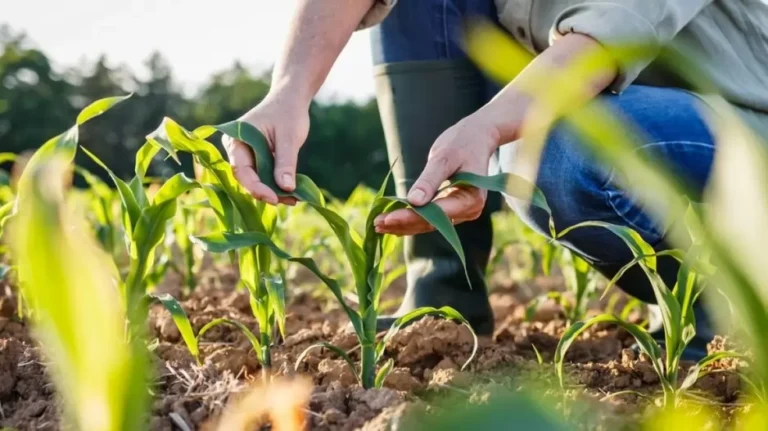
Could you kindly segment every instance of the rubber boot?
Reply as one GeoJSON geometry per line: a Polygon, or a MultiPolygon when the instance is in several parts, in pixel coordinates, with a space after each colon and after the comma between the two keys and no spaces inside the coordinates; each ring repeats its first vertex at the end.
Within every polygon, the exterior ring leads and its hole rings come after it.
{"type": "MultiPolygon", "coordinates": [[[[487,83],[471,62],[455,60],[438,60],[390,63],[380,65],[374,70],[377,100],[386,138],[390,162],[394,164],[393,172],[398,196],[404,197],[424,168],[431,146],[441,133],[481,107],[487,99],[487,83]]],[[[437,231],[405,238],[404,242],[407,271],[407,289],[400,307],[393,316],[379,318],[378,330],[388,330],[396,317],[420,307],[429,306],[433,307],[450,306],[459,311],[469,322],[477,334],[491,335],[494,328],[493,314],[488,300],[484,276],[492,245],[491,212],[500,206],[500,197],[491,195],[480,219],[457,225],[457,232],[463,246],[471,287],[468,283],[459,256],[437,231]]]]}
{"type": "MultiPolygon", "coordinates": [[[[661,319],[661,315],[649,280],[640,266],[635,265],[618,280],[617,286],[629,294],[649,304],[652,309],[650,314],[648,331],[661,347],[664,348],[665,342],[664,331],[661,319]]],[[[693,306],[694,315],[696,323],[696,334],[683,352],[682,359],[689,361],[698,361],[707,355],[707,345],[713,338],[715,334],[713,323],[703,304],[704,295],[693,306]]],[[[674,286],[676,281],[679,268],[679,263],[671,257],[659,257],[657,262],[659,274],[667,286],[674,286]]],[[[603,274],[606,278],[611,279],[616,275],[623,265],[616,265],[594,264],[594,268],[603,274]]],[[[640,347],[635,344],[631,347],[638,352],[640,347]]]]}

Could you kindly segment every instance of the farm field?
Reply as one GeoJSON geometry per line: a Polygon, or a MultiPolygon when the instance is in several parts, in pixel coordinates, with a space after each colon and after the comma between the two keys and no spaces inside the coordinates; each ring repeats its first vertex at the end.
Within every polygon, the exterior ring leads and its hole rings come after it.
{"type": "MultiPolygon", "coordinates": [[[[137,177],[128,183],[114,176],[114,190],[83,169],[70,169],[79,125],[46,143],[26,164],[24,172],[5,187],[4,226],[11,239],[5,255],[0,331],[0,421],[8,429],[61,429],[74,422],[81,429],[258,429],[269,424],[276,429],[414,429],[438,425],[458,409],[467,425],[498,426],[523,412],[536,429],[642,429],[648,423],[681,420],[749,428],[764,419],[760,403],[762,383],[754,377],[750,350],[718,336],[708,345],[709,355],[697,364],[663,352],[647,334],[648,308],[613,289],[600,298],[607,285],[585,262],[524,227],[511,212],[496,213],[497,245],[488,274],[496,328],[492,336],[476,337],[454,309],[422,309],[398,319],[387,334],[376,332],[375,317],[392,311],[404,289],[399,239],[372,233],[370,215],[403,202],[362,186],[344,203],[325,196],[307,177],[296,192],[305,203],[278,209],[244,198],[217,150],[205,141],[215,128],[187,131],[168,119],[137,153],[137,177]],[[181,174],[161,182],[141,175],[160,150],[194,153],[200,167],[194,180],[181,174]],[[86,178],[91,187],[82,191],[66,188],[72,171],[86,178]],[[504,414],[498,418],[482,409],[495,409],[504,414]]],[[[668,340],[682,330],[695,282],[657,291],[682,322],[664,321],[668,340]]],[[[256,135],[238,123],[215,127],[245,139],[261,157],[260,172],[269,172],[270,166],[256,135]]],[[[125,99],[101,99],[80,114],[78,124],[90,120],[125,99]]],[[[492,189],[520,183],[510,177],[459,177],[492,189]]],[[[450,241],[455,231],[426,206],[419,210],[450,241]]],[[[646,245],[629,231],[616,230],[628,245],[642,250],[646,245]]],[[[635,263],[651,269],[656,255],[639,254],[635,263]]],[[[682,281],[696,273],[684,266],[682,281]]]]}

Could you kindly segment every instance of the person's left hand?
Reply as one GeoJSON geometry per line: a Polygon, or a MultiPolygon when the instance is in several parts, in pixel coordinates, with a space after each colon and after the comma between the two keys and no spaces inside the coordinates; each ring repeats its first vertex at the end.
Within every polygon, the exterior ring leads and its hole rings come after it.
{"type": "MultiPolygon", "coordinates": [[[[487,175],[489,161],[492,154],[499,145],[500,135],[491,122],[485,120],[476,113],[460,121],[440,135],[431,148],[427,163],[422,173],[408,193],[407,200],[414,206],[422,206],[433,200],[442,183],[455,173],[460,171],[483,175],[487,175]]],[[[487,191],[472,187],[451,187],[441,192],[434,202],[441,207],[451,221],[456,224],[478,218],[483,210],[487,195],[487,191]]],[[[412,235],[431,231],[435,229],[412,209],[401,209],[388,213],[379,215],[374,221],[376,232],[397,235],[412,235]]]]}

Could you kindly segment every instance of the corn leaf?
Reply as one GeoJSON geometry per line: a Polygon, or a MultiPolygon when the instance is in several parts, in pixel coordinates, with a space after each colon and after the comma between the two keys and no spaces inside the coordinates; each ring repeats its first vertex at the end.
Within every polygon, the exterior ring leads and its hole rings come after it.
{"type": "Polygon", "coordinates": [[[133,191],[128,184],[114,174],[114,172],[110,169],[96,156],[83,147],[83,152],[89,156],[94,162],[106,171],[114,183],[116,187],[122,203],[124,211],[127,215],[131,225],[125,227],[129,233],[133,231],[141,214],[141,207],[137,201],[133,191]]]}
{"type": "Polygon", "coordinates": [[[394,367],[394,359],[390,359],[385,362],[383,366],[379,369],[376,375],[375,379],[374,388],[381,388],[388,375],[390,374],[394,367]]]}
{"type": "MultiPolygon", "coordinates": [[[[640,255],[635,257],[628,263],[621,268],[609,282],[606,286],[602,295],[601,300],[607,294],[612,287],[616,285],[626,272],[633,267],[646,259],[647,255],[640,255]]],[[[656,257],[666,256],[670,256],[681,262],[683,261],[684,253],[682,250],[674,249],[672,250],[666,250],[655,253],[656,257]]]]}
{"type": "Polygon", "coordinates": [[[95,101],[81,111],[78,116],[76,122],[78,126],[106,112],[119,103],[126,100],[132,96],[132,94],[128,94],[130,95],[105,98],[95,101]]]}
{"type": "Polygon", "coordinates": [[[462,371],[468,365],[475,356],[478,346],[478,341],[475,333],[468,322],[458,311],[448,305],[440,308],[428,307],[420,307],[396,319],[384,337],[376,346],[376,363],[381,358],[384,352],[386,345],[391,339],[403,326],[412,321],[427,315],[437,315],[446,319],[457,321],[469,329],[474,341],[472,353],[465,363],[461,367],[462,371]]]}
{"type": "Polygon", "coordinates": [[[622,320],[612,315],[607,314],[603,314],[582,322],[577,322],[571,325],[564,333],[556,348],[553,360],[560,383],[561,387],[564,387],[564,364],[565,356],[572,343],[577,339],[580,334],[590,327],[600,323],[612,323],[622,327],[630,333],[636,340],[641,350],[649,356],[656,371],[660,378],[664,379],[666,375],[661,367],[661,354],[660,347],[647,331],[640,327],[631,323],[622,320]]]}
{"type": "Polygon", "coordinates": [[[216,326],[224,324],[233,326],[239,329],[244,334],[251,344],[253,349],[259,357],[262,362],[264,360],[261,356],[261,344],[258,338],[249,328],[239,321],[225,318],[219,318],[213,320],[202,327],[197,336],[197,342],[199,343],[200,338],[203,337],[206,332],[216,326]]]}
{"type": "Polygon", "coordinates": [[[184,341],[188,349],[197,362],[199,363],[199,350],[197,337],[195,335],[189,319],[179,302],[169,294],[161,295],[149,295],[154,299],[160,302],[163,306],[170,314],[184,341]]]}
{"type": "Polygon", "coordinates": [[[544,210],[551,215],[551,210],[542,191],[529,181],[522,177],[514,174],[503,173],[490,176],[483,176],[468,172],[458,172],[449,178],[449,184],[443,188],[463,186],[470,186],[487,190],[497,192],[530,202],[534,206],[544,210]]]}
{"type": "Polygon", "coordinates": [[[150,141],[148,141],[139,149],[136,155],[135,166],[135,176],[141,179],[145,177],[149,167],[154,157],[155,157],[162,147],[150,141]]]}
{"type": "Polygon", "coordinates": [[[701,371],[718,360],[730,358],[744,359],[746,357],[739,353],[731,351],[720,351],[718,352],[714,352],[701,359],[698,363],[691,368],[678,390],[685,390],[694,385],[699,378],[706,374],[701,371]]]}
{"type": "MultiPolygon", "coordinates": [[[[239,121],[228,123],[211,127],[233,138],[244,142],[252,148],[254,152],[258,171],[262,182],[273,190],[279,196],[292,196],[311,205],[326,221],[338,238],[347,257],[359,294],[362,286],[367,284],[366,258],[354,231],[343,217],[329,209],[325,208],[325,201],[320,190],[307,176],[297,175],[296,190],[291,193],[286,192],[279,188],[274,181],[274,160],[265,138],[253,125],[239,121]]],[[[212,129],[199,129],[194,132],[204,136],[209,133],[212,129]]]]}
{"type": "Polygon", "coordinates": [[[153,199],[153,205],[158,205],[170,200],[174,200],[183,194],[200,186],[196,180],[188,178],[184,173],[178,173],[165,182],[156,193],[153,199]]]}
{"type": "Polygon", "coordinates": [[[26,196],[19,204],[19,217],[14,219],[13,258],[25,276],[25,298],[31,310],[33,333],[40,343],[46,357],[57,359],[49,364],[48,370],[64,405],[65,415],[74,428],[93,430],[140,430],[146,427],[144,414],[148,406],[147,375],[149,371],[145,345],[138,342],[126,343],[123,313],[105,262],[109,259],[96,244],[84,220],[77,219],[65,208],[63,175],[70,161],[67,155],[55,158],[43,157],[25,171],[27,178],[19,192],[26,196]],[[88,318],[84,320],[82,310],[88,310],[88,318]]]}
{"type": "Polygon", "coordinates": [[[459,258],[462,264],[467,282],[471,287],[471,282],[466,265],[466,259],[463,247],[453,224],[439,206],[433,202],[428,203],[425,205],[417,207],[410,205],[406,199],[394,197],[384,198],[396,204],[387,207],[387,211],[392,211],[402,208],[410,208],[431,225],[442,235],[455,251],[459,258]]]}
{"type": "Polygon", "coordinates": [[[191,237],[192,241],[205,250],[214,253],[225,253],[231,251],[260,245],[268,247],[278,258],[301,264],[320,279],[331,291],[345,311],[357,333],[362,334],[362,328],[361,317],[348,305],[344,299],[341,287],[336,280],[324,275],[313,259],[304,257],[293,257],[281,249],[267,236],[259,232],[243,232],[241,233],[217,233],[204,236],[191,237]]]}
{"type": "Polygon", "coordinates": [[[281,335],[284,339],[286,335],[285,328],[286,313],[285,294],[285,286],[281,275],[263,276],[268,296],[269,306],[275,317],[281,335]]]}
{"type": "Polygon", "coordinates": [[[253,149],[255,157],[256,168],[261,181],[280,196],[291,196],[315,206],[325,206],[325,201],[321,191],[308,176],[300,174],[296,175],[296,187],[294,192],[286,192],[279,188],[275,182],[274,175],[274,158],[265,137],[259,130],[249,123],[237,121],[227,123],[211,127],[235,139],[242,141],[253,149]]]}
{"type": "Polygon", "coordinates": [[[225,161],[216,147],[198,136],[189,132],[169,118],[165,118],[157,131],[150,135],[156,140],[165,142],[177,151],[184,151],[194,155],[198,163],[204,167],[218,181],[215,185],[221,188],[231,201],[238,216],[237,220],[243,223],[245,230],[250,231],[266,232],[261,219],[259,205],[253,198],[237,181],[234,177],[231,166],[225,161]]]}
{"type": "Polygon", "coordinates": [[[651,245],[646,242],[636,231],[628,227],[613,224],[599,221],[586,221],[569,227],[558,233],[557,238],[561,238],[576,229],[580,229],[586,227],[601,227],[609,230],[625,242],[625,243],[631,250],[634,256],[645,256],[642,260],[648,267],[654,271],[657,269],[656,262],[656,252],[651,245]]]}

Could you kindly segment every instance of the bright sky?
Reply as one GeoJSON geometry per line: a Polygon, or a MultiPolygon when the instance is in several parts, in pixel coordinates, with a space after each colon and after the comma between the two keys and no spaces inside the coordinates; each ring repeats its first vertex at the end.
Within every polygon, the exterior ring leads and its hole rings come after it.
{"type": "MultiPolygon", "coordinates": [[[[143,62],[154,49],[160,51],[171,64],[176,78],[187,89],[196,89],[212,73],[229,67],[237,59],[257,72],[263,71],[276,60],[282,40],[286,35],[295,0],[10,0],[4,2],[0,22],[9,23],[15,31],[24,30],[36,45],[51,57],[58,67],[74,66],[85,60],[93,60],[101,53],[106,53],[112,65],[124,63],[140,76],[143,72],[143,62]]],[[[373,95],[373,87],[370,68],[371,62],[367,30],[355,34],[337,62],[319,95],[322,100],[331,98],[365,100],[373,95]]]]}

